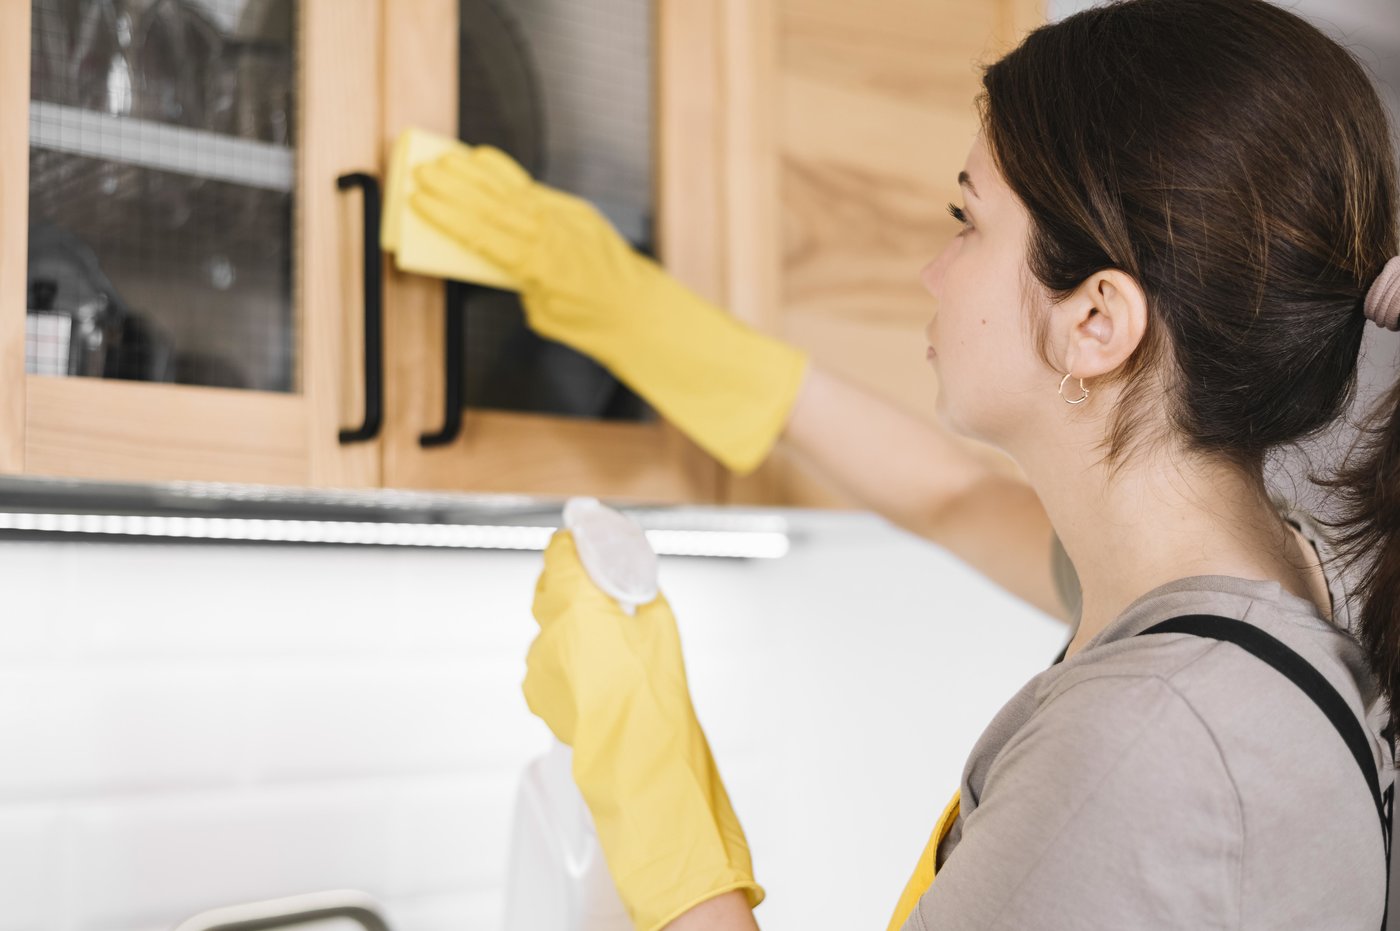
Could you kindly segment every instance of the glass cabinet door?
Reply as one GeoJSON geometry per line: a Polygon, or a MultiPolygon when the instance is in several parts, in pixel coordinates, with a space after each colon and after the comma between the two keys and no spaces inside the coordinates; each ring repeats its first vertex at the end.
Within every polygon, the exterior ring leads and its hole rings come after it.
{"type": "Polygon", "coordinates": [[[0,65],[10,69],[0,87],[0,113],[13,145],[0,145],[0,188],[29,194],[0,202],[0,471],[121,480],[190,480],[359,487],[379,484],[382,350],[379,340],[378,177],[381,173],[383,0],[17,0],[0,4],[0,65]]]}
{"type": "Polygon", "coordinates": [[[275,392],[297,391],[298,324],[294,301],[294,191],[296,182],[297,0],[32,0],[26,372],[37,375],[94,377],[275,392]]]}
{"type": "MultiPolygon", "coordinates": [[[[654,8],[650,0],[458,0],[459,27],[457,135],[470,144],[489,144],[508,152],[537,179],[592,200],[637,250],[654,255],[654,8]]],[[[647,420],[655,417],[646,404],[602,366],[566,346],[540,338],[526,326],[517,295],[480,287],[464,287],[448,292],[449,313],[463,314],[457,349],[465,365],[450,366],[449,377],[460,379],[459,395],[466,408],[539,413],[610,420],[647,420]]]]}
{"type": "MultiPolygon", "coordinates": [[[[393,16],[386,16],[384,51],[384,141],[389,144],[412,127],[504,149],[541,180],[594,201],[633,246],[681,269],[687,282],[712,295],[720,278],[710,275],[714,226],[670,195],[678,166],[700,162],[685,182],[688,197],[714,205],[707,153],[718,152],[717,137],[693,119],[717,109],[708,66],[698,75],[685,62],[705,63],[718,48],[717,36],[694,37],[693,24],[720,23],[717,0],[392,0],[393,16]]],[[[543,340],[527,327],[516,295],[401,273],[391,263],[386,278],[386,343],[396,348],[387,376],[383,482],[396,487],[597,496],[652,501],[714,501],[720,489],[719,467],[603,367],[561,344],[543,340]]]]}

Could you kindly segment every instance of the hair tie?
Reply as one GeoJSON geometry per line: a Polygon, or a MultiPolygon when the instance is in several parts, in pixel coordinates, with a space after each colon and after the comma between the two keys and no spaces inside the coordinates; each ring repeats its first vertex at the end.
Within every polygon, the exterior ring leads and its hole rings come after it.
{"type": "Polygon", "coordinates": [[[1378,325],[1393,331],[1400,330],[1400,256],[1396,256],[1388,261],[1380,274],[1367,293],[1364,304],[1364,315],[1378,325]]]}

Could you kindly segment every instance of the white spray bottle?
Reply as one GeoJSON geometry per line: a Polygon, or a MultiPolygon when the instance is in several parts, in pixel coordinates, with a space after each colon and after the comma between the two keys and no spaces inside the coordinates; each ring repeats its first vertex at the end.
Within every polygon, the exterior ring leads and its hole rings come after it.
{"type": "MultiPolygon", "coordinates": [[[[572,750],[555,739],[547,752],[527,765],[518,790],[507,880],[505,931],[630,931],[633,927],[606,866],[589,811],[571,774],[572,750]]],[[[592,498],[571,498],[563,509],[564,526],[572,532],[580,560],[592,581],[630,616],[639,605],[651,602],[658,594],[658,560],[639,525],[592,498]]]]}

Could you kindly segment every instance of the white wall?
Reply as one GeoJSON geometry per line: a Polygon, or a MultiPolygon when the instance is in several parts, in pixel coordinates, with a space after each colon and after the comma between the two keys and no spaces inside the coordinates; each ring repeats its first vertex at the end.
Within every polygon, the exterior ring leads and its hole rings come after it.
{"type": "MultiPolygon", "coordinates": [[[[539,554],[198,546],[0,543],[0,576],[8,615],[0,636],[0,931],[156,931],[207,907],[323,889],[352,886],[381,898],[397,931],[497,928],[511,810],[518,770],[546,745],[547,731],[528,712],[519,691],[539,554]]],[[[984,581],[938,549],[863,515],[791,513],[796,527],[812,537],[779,562],[677,560],[664,563],[662,583],[679,615],[695,698],[770,895],[759,917],[768,929],[882,927],[977,734],[997,708],[1059,650],[1067,631],[984,581]]]]}

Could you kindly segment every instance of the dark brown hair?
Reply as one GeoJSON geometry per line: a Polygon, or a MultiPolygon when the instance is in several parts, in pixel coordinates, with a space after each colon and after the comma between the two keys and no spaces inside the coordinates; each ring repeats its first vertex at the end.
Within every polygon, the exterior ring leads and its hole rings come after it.
{"type": "MultiPolygon", "coordinates": [[[[1303,19],[1265,0],[1119,0],[1041,27],[984,72],[978,103],[989,151],[1005,180],[1029,212],[1028,270],[1054,303],[1066,299],[1093,272],[1112,267],[1132,275],[1147,296],[1150,311],[1142,344],[1111,379],[1123,387],[1105,442],[1105,461],[1115,470],[1137,450],[1170,438],[1189,451],[1235,465],[1264,485],[1263,464],[1272,450],[1316,435],[1346,411],[1354,398],[1365,294],[1388,259],[1400,251],[1396,154],[1386,111],[1367,71],[1354,55],[1303,19]],[[1165,421],[1145,415],[1155,406],[1166,412],[1165,421]]],[[[1332,525],[1348,565],[1372,562],[1360,575],[1358,633],[1392,707],[1400,686],[1400,385],[1383,398],[1333,479],[1313,479],[1335,491],[1344,508],[1332,525]]],[[[1048,355],[1045,314],[1028,319],[1046,364],[1059,371],[1048,355]]]]}

